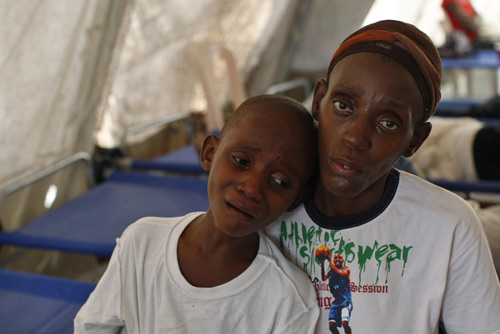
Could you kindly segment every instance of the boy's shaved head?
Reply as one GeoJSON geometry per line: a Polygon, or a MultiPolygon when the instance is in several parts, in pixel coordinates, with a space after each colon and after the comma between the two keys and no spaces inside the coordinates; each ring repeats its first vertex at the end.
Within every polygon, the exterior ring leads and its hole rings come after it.
{"type": "Polygon", "coordinates": [[[295,100],[282,95],[260,95],[248,99],[241,104],[233,113],[223,128],[220,135],[220,141],[224,141],[226,136],[234,130],[243,129],[250,120],[256,116],[260,118],[268,124],[272,124],[276,123],[276,126],[280,126],[289,130],[287,135],[290,139],[290,143],[294,142],[296,146],[296,155],[303,155],[304,162],[309,168],[311,177],[313,177],[317,168],[318,161],[317,144],[317,126],[312,115],[302,104],[295,100]],[[280,122],[273,122],[273,120],[279,120],[280,122]]]}
{"type": "Polygon", "coordinates": [[[276,95],[264,95],[248,99],[237,108],[222,130],[219,139],[213,133],[205,138],[200,158],[202,167],[209,172],[208,183],[208,191],[210,203],[210,214],[225,233],[234,237],[241,237],[254,232],[278,218],[286,210],[294,210],[311,192],[318,165],[317,150],[317,132],[313,117],[302,104],[292,99],[276,95]],[[244,220],[244,224],[236,223],[244,220]]]}
{"type": "Polygon", "coordinates": [[[293,121],[300,122],[302,130],[312,137],[310,138],[316,137],[316,127],[311,114],[302,104],[295,100],[281,95],[260,95],[248,99],[241,104],[233,113],[221,131],[221,139],[228,130],[243,123],[246,117],[253,113],[264,113],[268,114],[272,113],[276,113],[276,117],[286,117],[293,121]]]}

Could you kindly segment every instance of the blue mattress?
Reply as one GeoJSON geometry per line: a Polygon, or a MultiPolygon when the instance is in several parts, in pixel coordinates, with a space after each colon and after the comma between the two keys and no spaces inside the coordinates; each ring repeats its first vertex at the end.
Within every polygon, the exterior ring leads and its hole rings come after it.
{"type": "Polygon", "coordinates": [[[73,320],[76,314],[95,287],[95,284],[59,278],[51,277],[1,269],[0,274],[0,333],[55,333],[60,334],[73,333],[73,320]]]}
{"type": "Polygon", "coordinates": [[[442,65],[443,69],[462,68],[490,68],[494,69],[500,67],[500,59],[498,54],[496,50],[479,50],[473,54],[472,54],[465,58],[442,58],[442,65]]]}
{"type": "Polygon", "coordinates": [[[470,99],[462,98],[464,99],[459,99],[441,100],[438,105],[436,109],[467,109],[471,107],[472,106],[485,102],[484,100],[476,99],[470,99]]]}
{"type": "Polygon", "coordinates": [[[474,117],[480,121],[486,124],[491,125],[500,125],[500,118],[488,118],[476,117],[471,112],[470,107],[477,105],[486,103],[488,102],[484,100],[472,99],[457,99],[455,100],[444,100],[440,101],[437,107],[436,112],[436,116],[451,117],[459,117],[463,116],[468,117],[474,117]]]}
{"type": "Polygon", "coordinates": [[[147,216],[156,216],[171,217],[180,216],[193,211],[206,211],[208,207],[207,181],[203,179],[183,177],[158,176],[136,173],[114,172],[108,179],[81,196],[32,221],[15,231],[0,233],[0,244],[7,244],[25,247],[31,247],[109,256],[112,252],[115,245],[115,239],[120,236],[126,227],[138,219],[147,216]]]}
{"type": "Polygon", "coordinates": [[[199,155],[194,145],[190,145],[154,159],[145,160],[143,159],[137,159],[132,162],[132,168],[139,170],[159,170],[163,171],[184,173],[199,174],[204,174],[207,172],[201,167],[199,155]]]}
{"type": "MultiPolygon", "coordinates": [[[[137,170],[152,170],[170,172],[193,174],[208,174],[201,166],[200,159],[200,155],[194,144],[192,144],[153,159],[134,159],[131,168],[137,170]]],[[[212,131],[211,133],[219,137],[220,137],[220,131],[212,131]]]]}
{"type": "Polygon", "coordinates": [[[451,100],[441,100],[438,105],[436,109],[436,116],[444,115],[456,117],[461,116],[467,115],[471,107],[484,102],[483,100],[473,99],[455,99],[451,100]]]}
{"type": "Polygon", "coordinates": [[[429,181],[435,184],[451,191],[469,193],[473,192],[478,193],[491,193],[500,194],[500,182],[494,181],[453,181],[438,179],[430,179],[429,181]]]}

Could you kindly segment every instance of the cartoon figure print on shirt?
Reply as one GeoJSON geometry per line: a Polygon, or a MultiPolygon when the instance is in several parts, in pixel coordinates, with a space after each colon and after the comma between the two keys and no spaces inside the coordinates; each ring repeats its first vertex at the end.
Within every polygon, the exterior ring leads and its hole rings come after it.
{"type": "Polygon", "coordinates": [[[352,334],[357,328],[351,329],[351,316],[362,317],[361,313],[356,315],[356,299],[369,297],[378,298],[389,293],[390,288],[398,284],[397,280],[404,280],[404,272],[413,246],[405,245],[399,245],[377,241],[373,236],[352,240],[348,230],[330,230],[314,225],[309,225],[293,221],[282,221],[279,230],[279,241],[280,247],[286,256],[307,273],[317,292],[320,306],[323,311],[328,313],[328,327],[332,333],[347,333],[352,334]]]}
{"type": "Polygon", "coordinates": [[[350,287],[350,269],[343,266],[344,260],[341,254],[337,253],[334,257],[332,262],[330,249],[327,246],[323,245],[316,249],[315,255],[317,260],[321,262],[321,276],[324,281],[328,281],[328,285],[333,298],[330,309],[329,318],[329,327],[331,332],[335,334],[339,333],[337,328],[341,326],[343,327],[346,334],[352,334],[351,328],[349,326],[350,317],[352,309],[352,303],[350,287]],[[328,260],[327,264],[328,268],[325,274],[325,260],[328,260]]]}

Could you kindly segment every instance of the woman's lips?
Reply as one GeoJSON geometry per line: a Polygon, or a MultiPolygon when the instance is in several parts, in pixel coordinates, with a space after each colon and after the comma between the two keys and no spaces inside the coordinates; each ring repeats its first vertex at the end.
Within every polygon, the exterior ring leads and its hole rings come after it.
{"type": "Polygon", "coordinates": [[[337,159],[329,159],[329,163],[333,171],[340,176],[349,177],[354,177],[358,176],[363,173],[363,169],[354,163],[351,162],[347,160],[343,159],[335,158],[337,159]]]}

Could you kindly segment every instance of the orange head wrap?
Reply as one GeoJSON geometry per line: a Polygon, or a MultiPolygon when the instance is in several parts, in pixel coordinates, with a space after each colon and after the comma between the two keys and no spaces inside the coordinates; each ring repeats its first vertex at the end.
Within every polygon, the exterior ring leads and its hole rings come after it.
{"type": "Polygon", "coordinates": [[[437,50],[428,36],[413,25],[398,21],[390,20],[385,20],[368,25],[351,34],[340,46],[334,54],[330,63],[327,74],[327,84],[334,66],[343,58],[351,54],[362,52],[374,52],[383,54],[390,57],[403,66],[413,77],[420,91],[424,105],[423,122],[433,115],[441,96],[440,91],[442,72],[441,61],[437,50]]]}

